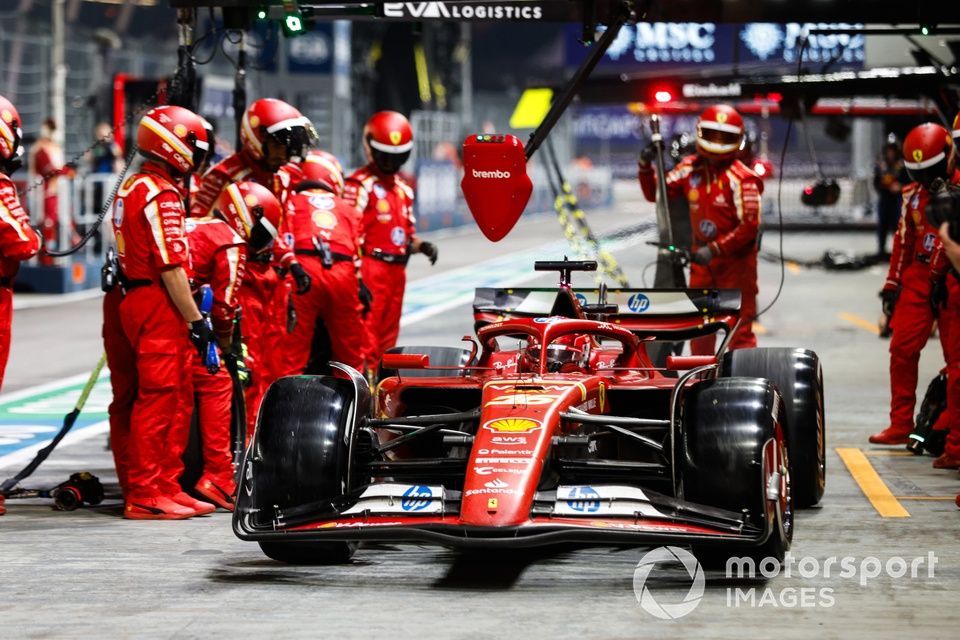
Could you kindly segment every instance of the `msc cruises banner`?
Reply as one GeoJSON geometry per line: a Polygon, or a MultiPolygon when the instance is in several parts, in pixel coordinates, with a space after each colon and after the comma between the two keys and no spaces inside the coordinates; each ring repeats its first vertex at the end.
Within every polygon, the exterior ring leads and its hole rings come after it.
{"type": "MultiPolygon", "coordinates": [[[[789,23],[752,23],[740,25],[691,22],[687,23],[640,23],[623,27],[605,55],[598,69],[621,73],[654,67],[671,68],[710,65],[730,65],[736,60],[744,67],[768,66],[774,68],[796,65],[803,31],[818,28],[841,28],[862,27],[862,24],[789,23]]],[[[804,52],[804,61],[824,63],[835,59],[834,68],[862,68],[864,61],[864,39],[862,35],[819,35],[810,37],[804,52]]],[[[579,44],[580,27],[569,24],[566,36],[566,61],[568,66],[575,66],[585,58],[588,48],[579,44]]]]}

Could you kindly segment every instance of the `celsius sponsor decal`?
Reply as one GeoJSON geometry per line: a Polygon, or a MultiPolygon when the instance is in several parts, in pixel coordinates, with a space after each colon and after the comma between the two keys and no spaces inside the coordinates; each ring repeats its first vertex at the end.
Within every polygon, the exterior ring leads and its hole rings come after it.
{"type": "Polygon", "coordinates": [[[532,458],[520,458],[512,457],[508,458],[492,457],[479,457],[475,459],[475,464],[504,464],[527,465],[532,462],[532,458]]]}
{"type": "Polygon", "coordinates": [[[484,476],[498,474],[524,475],[528,472],[524,469],[510,468],[501,468],[485,466],[476,466],[472,469],[476,475],[484,476]]]}
{"type": "Polygon", "coordinates": [[[401,508],[405,511],[419,511],[424,509],[431,504],[433,493],[429,486],[413,485],[404,492],[401,501],[401,508]]]}
{"type": "Polygon", "coordinates": [[[929,233],[924,236],[923,243],[923,247],[925,251],[932,251],[934,247],[936,240],[936,235],[932,233],[929,233]]]}
{"type": "Polygon", "coordinates": [[[528,441],[526,436],[495,436],[490,439],[491,444],[506,446],[523,446],[527,445],[528,441]]]}
{"type": "Polygon", "coordinates": [[[543,18],[543,8],[539,6],[529,6],[529,3],[519,3],[512,5],[488,5],[480,3],[472,4],[437,2],[396,2],[383,4],[384,16],[388,18],[445,19],[539,20],[543,18]]]}
{"type": "Polygon", "coordinates": [[[525,449],[516,450],[510,449],[491,449],[483,448],[478,450],[478,455],[504,455],[529,456],[533,454],[533,450],[525,449]]]}
{"type": "Polygon", "coordinates": [[[509,179],[511,176],[511,172],[498,170],[489,171],[485,171],[474,169],[472,169],[472,174],[474,178],[493,179],[509,179]]]}
{"type": "Polygon", "coordinates": [[[495,432],[505,432],[526,433],[534,431],[543,427],[541,421],[523,418],[504,418],[488,421],[484,426],[485,429],[495,432]]]}

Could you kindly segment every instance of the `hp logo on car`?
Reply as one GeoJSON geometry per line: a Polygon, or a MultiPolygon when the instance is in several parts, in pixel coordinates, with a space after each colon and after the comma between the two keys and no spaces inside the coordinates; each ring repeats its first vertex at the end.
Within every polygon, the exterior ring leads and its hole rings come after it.
{"type": "Polygon", "coordinates": [[[635,293],[628,300],[628,307],[631,312],[638,313],[642,313],[648,310],[650,305],[650,301],[648,297],[641,293],[635,293]]]}
{"type": "Polygon", "coordinates": [[[594,513],[600,510],[600,497],[597,491],[587,485],[585,487],[575,487],[571,492],[567,499],[567,505],[575,511],[583,513],[594,513]]]}
{"type": "Polygon", "coordinates": [[[577,293],[575,297],[577,301],[580,306],[586,305],[588,303],[587,298],[583,294],[577,293]]]}
{"type": "Polygon", "coordinates": [[[410,487],[403,493],[403,497],[401,501],[401,508],[405,511],[419,511],[424,509],[430,504],[433,493],[429,486],[415,485],[410,487]]]}
{"type": "Polygon", "coordinates": [[[657,548],[645,554],[640,560],[634,572],[633,586],[636,599],[644,610],[655,617],[666,620],[681,618],[692,612],[699,604],[705,592],[705,578],[703,570],[695,556],[685,549],[671,546],[657,548]],[[659,599],[655,597],[650,586],[658,581],[668,583],[673,589],[688,580],[690,585],[686,594],[680,602],[662,602],[664,595],[660,594],[659,599]],[[680,564],[682,568],[671,566],[680,564]]]}

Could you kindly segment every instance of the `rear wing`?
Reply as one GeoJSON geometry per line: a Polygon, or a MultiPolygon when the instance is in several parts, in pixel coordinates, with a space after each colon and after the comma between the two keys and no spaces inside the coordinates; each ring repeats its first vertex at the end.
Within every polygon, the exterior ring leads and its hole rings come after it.
{"type": "MultiPolygon", "coordinates": [[[[741,293],[735,289],[641,289],[611,288],[606,290],[606,305],[616,305],[616,313],[605,313],[603,320],[622,325],[642,337],[648,337],[683,340],[721,330],[731,331],[737,322],[741,306],[741,293]]],[[[476,326],[512,318],[531,318],[558,315],[570,317],[585,317],[582,310],[583,306],[598,304],[600,289],[559,290],[555,288],[476,288],[473,306],[476,326]]]]}

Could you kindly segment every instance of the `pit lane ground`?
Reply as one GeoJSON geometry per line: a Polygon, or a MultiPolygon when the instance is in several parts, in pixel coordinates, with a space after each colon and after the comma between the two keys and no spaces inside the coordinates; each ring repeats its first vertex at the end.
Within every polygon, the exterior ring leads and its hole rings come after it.
{"type": "MultiPolygon", "coordinates": [[[[929,460],[867,445],[866,436],[885,424],[888,399],[886,344],[874,335],[882,270],[840,273],[788,266],[782,298],[760,321],[761,345],[810,347],[820,353],[826,374],[828,485],[822,507],[799,513],[792,554],[803,562],[765,582],[707,573],[706,588],[697,608],[679,620],[660,620],[639,606],[633,590],[634,568],[647,550],[599,549],[469,555],[417,545],[371,545],[360,550],[352,564],[341,567],[287,567],[266,559],[255,545],[234,538],[227,513],[181,522],[131,522],[122,520],[103,422],[110,391],[103,380],[75,432],[27,484],[51,486],[76,470],[90,470],[106,481],[110,495],[101,507],[69,513],[53,512],[46,501],[9,501],[7,515],[0,519],[0,581],[7,595],[0,603],[0,637],[126,637],[447,637],[612,638],[663,637],[900,638],[906,633],[927,639],[955,638],[960,618],[953,601],[960,590],[960,512],[952,502],[960,487],[957,474],[931,470],[929,460]],[[852,558],[857,575],[841,578],[838,564],[825,577],[823,567],[830,558],[852,558]],[[906,559],[907,576],[895,578],[872,568],[897,557],[906,559]],[[925,559],[912,579],[908,567],[914,558],[925,559]],[[931,574],[929,552],[937,558],[931,574]]],[[[0,477],[12,474],[58,426],[99,354],[99,297],[17,310],[12,354],[0,406],[0,477]]],[[[411,262],[402,344],[456,344],[473,326],[469,306],[473,286],[526,283],[551,286],[553,274],[532,274],[532,260],[559,257],[565,251],[555,219],[543,217],[524,222],[508,240],[492,246],[471,229],[435,235],[442,254],[435,269],[418,256],[411,262]]],[[[811,259],[829,248],[869,251],[874,245],[870,234],[787,234],[786,254],[811,259]]],[[[611,242],[634,287],[654,255],[643,234],[634,234],[611,242]]],[[[616,211],[590,213],[590,221],[601,232],[652,221],[652,208],[627,199],[616,211]]],[[[688,595],[692,581],[681,569],[654,572],[646,583],[657,602],[678,603],[688,595]]],[[[772,298],[779,280],[779,264],[761,264],[761,307],[772,298]]],[[[939,369],[939,345],[931,340],[921,364],[923,386],[939,369]]],[[[776,253],[776,233],[767,233],[763,250],[776,253]]]]}

